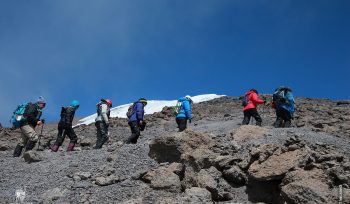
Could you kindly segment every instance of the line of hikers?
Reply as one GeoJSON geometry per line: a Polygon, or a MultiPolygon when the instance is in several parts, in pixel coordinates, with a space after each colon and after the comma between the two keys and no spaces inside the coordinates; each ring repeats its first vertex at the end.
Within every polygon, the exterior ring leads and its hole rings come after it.
{"type": "MultiPolygon", "coordinates": [[[[44,122],[41,118],[42,112],[46,105],[46,100],[40,96],[36,103],[21,104],[15,110],[11,120],[14,128],[20,128],[21,132],[21,138],[14,151],[14,157],[19,157],[24,147],[26,151],[32,150],[40,139],[40,135],[37,134],[35,130],[36,126],[43,126],[44,122]]],[[[59,148],[63,143],[66,135],[71,139],[66,151],[73,151],[78,139],[72,126],[73,119],[76,111],[80,105],[79,101],[73,100],[70,106],[61,108],[60,120],[58,124],[58,133],[56,141],[51,147],[51,152],[57,152],[59,148]]],[[[273,93],[273,106],[276,110],[277,118],[274,127],[290,127],[293,114],[295,110],[295,103],[291,89],[287,87],[280,87],[273,93]]],[[[147,99],[141,98],[130,106],[126,114],[131,131],[131,136],[124,142],[127,144],[136,144],[141,132],[145,130],[146,124],[144,120],[144,109],[147,104],[147,99]]],[[[97,116],[95,119],[95,124],[97,131],[95,149],[100,149],[108,140],[109,132],[110,114],[113,102],[109,99],[101,99],[97,104],[97,116]]],[[[253,88],[242,97],[242,104],[244,107],[244,117],[242,125],[249,124],[251,117],[254,117],[257,125],[261,126],[262,120],[256,108],[258,104],[266,104],[266,101],[258,99],[258,91],[253,88]]],[[[176,121],[179,131],[184,131],[187,127],[187,122],[192,123],[192,116],[191,105],[193,102],[191,96],[188,95],[179,99],[174,109],[176,116],[176,121]]]]}

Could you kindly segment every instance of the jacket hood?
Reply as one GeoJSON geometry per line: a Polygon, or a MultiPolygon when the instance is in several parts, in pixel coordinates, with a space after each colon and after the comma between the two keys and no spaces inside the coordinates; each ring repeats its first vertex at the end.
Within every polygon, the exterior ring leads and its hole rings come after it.
{"type": "Polygon", "coordinates": [[[178,100],[180,102],[189,101],[186,97],[183,97],[178,100]]]}
{"type": "Polygon", "coordinates": [[[255,92],[251,90],[249,91],[244,95],[250,95],[251,93],[255,93],[255,92]]]}

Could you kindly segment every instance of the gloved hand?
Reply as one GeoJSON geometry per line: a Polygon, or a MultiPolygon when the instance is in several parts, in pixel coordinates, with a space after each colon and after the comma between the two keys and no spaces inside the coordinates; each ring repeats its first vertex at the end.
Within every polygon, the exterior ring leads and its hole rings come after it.
{"type": "Polygon", "coordinates": [[[42,124],[46,123],[45,122],[45,119],[41,119],[42,124]]]}
{"type": "Polygon", "coordinates": [[[265,99],[264,101],[264,105],[266,105],[267,101],[265,99]]]}
{"type": "Polygon", "coordinates": [[[105,123],[107,128],[108,128],[110,124],[108,123],[110,122],[107,122],[105,123]]]}
{"type": "Polygon", "coordinates": [[[190,118],[189,121],[189,123],[192,123],[192,118],[190,118]]]}

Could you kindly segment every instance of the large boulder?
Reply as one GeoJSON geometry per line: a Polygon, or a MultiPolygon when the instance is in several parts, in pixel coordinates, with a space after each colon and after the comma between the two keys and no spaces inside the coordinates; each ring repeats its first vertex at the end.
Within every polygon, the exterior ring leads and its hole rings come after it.
{"type": "Polygon", "coordinates": [[[247,179],[246,175],[245,174],[240,168],[236,166],[232,166],[231,168],[223,171],[223,177],[228,181],[238,185],[244,185],[246,183],[247,179]]]}
{"type": "Polygon", "coordinates": [[[181,162],[181,154],[191,152],[195,149],[199,148],[203,148],[203,149],[212,147],[214,144],[214,142],[209,135],[195,132],[190,130],[185,130],[187,131],[174,133],[170,135],[166,136],[159,137],[151,141],[149,145],[150,149],[149,156],[154,159],[160,163],[169,162],[181,162]]]}
{"type": "Polygon", "coordinates": [[[248,171],[250,176],[251,177],[256,180],[263,181],[277,180],[282,179],[287,172],[292,169],[306,163],[309,158],[309,154],[307,150],[296,149],[298,150],[285,152],[281,154],[275,154],[271,156],[265,161],[261,163],[258,160],[251,164],[248,171]]]}
{"type": "Polygon", "coordinates": [[[281,193],[284,199],[289,203],[334,203],[335,201],[331,199],[331,191],[328,186],[327,176],[322,170],[318,169],[314,169],[310,171],[306,171],[302,169],[298,169],[288,173],[282,182],[281,187],[281,193]]]}
{"type": "Polygon", "coordinates": [[[222,173],[219,171],[214,167],[210,167],[209,169],[204,169],[200,170],[197,176],[197,183],[198,187],[207,189],[211,194],[213,200],[218,201],[223,201],[232,200],[233,198],[232,194],[230,192],[230,186],[222,177],[222,173]]]}
{"type": "Polygon", "coordinates": [[[144,182],[149,183],[151,188],[159,190],[164,190],[172,192],[181,192],[181,183],[179,175],[181,175],[183,170],[183,165],[178,163],[174,163],[168,166],[162,166],[156,169],[152,170],[148,172],[141,178],[144,182]]]}
{"type": "Polygon", "coordinates": [[[183,162],[186,166],[190,166],[197,172],[201,169],[205,169],[209,168],[214,165],[215,165],[215,161],[216,159],[219,155],[208,149],[198,148],[191,152],[182,154],[182,164],[183,162]]]}
{"type": "Polygon", "coordinates": [[[232,131],[231,134],[232,138],[236,141],[240,143],[243,143],[248,141],[257,139],[263,137],[267,134],[268,130],[266,128],[258,126],[248,125],[243,125],[238,128],[232,131]]]}

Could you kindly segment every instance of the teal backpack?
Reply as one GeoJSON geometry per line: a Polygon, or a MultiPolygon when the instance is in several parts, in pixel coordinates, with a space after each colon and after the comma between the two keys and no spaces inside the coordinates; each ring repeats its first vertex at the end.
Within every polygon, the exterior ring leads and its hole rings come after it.
{"type": "Polygon", "coordinates": [[[17,106],[17,107],[13,113],[13,114],[10,121],[12,124],[14,128],[19,128],[21,124],[22,121],[25,120],[24,115],[23,117],[26,107],[27,107],[27,103],[24,103],[17,106]]]}

